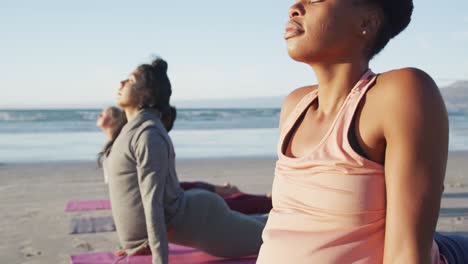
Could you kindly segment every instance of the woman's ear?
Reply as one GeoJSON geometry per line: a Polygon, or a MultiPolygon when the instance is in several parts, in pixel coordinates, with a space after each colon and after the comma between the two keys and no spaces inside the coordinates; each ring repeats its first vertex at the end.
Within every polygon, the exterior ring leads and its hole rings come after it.
{"type": "Polygon", "coordinates": [[[154,96],[149,89],[141,89],[139,96],[139,106],[140,108],[144,107],[153,106],[155,105],[155,101],[154,96]]]}
{"type": "Polygon", "coordinates": [[[373,7],[368,7],[370,8],[365,8],[362,13],[361,18],[360,24],[357,31],[360,36],[364,38],[372,38],[377,35],[378,32],[383,22],[384,17],[382,12],[380,9],[373,7]]]}

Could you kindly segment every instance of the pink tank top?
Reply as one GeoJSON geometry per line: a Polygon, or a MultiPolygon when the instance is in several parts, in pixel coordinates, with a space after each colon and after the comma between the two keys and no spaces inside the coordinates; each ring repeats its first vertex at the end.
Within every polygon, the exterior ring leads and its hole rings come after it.
{"type": "MultiPolygon", "coordinates": [[[[303,98],[286,120],[282,129],[277,150],[279,158],[276,164],[272,193],[273,206],[263,233],[263,242],[257,262],[261,264],[290,263],[298,264],[305,263],[344,264],[348,263],[373,264],[383,263],[386,205],[384,167],[361,156],[352,148],[348,139],[348,134],[355,113],[360,101],[377,77],[369,70],[361,78],[349,94],[330,128],[318,145],[309,151],[304,157],[292,158],[285,155],[283,151],[286,147],[288,136],[300,117],[318,96],[318,90],[312,91],[303,98]]],[[[433,264],[441,264],[437,245],[433,242],[433,264]]]]}

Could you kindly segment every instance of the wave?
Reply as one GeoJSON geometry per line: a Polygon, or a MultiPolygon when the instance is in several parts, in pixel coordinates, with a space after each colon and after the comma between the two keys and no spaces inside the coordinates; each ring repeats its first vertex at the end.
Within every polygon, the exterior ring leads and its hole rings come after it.
{"type": "MultiPolygon", "coordinates": [[[[40,122],[83,121],[95,121],[101,111],[97,109],[86,109],[84,110],[6,110],[0,111],[0,122],[32,122],[36,121],[40,122]]],[[[243,120],[259,118],[278,118],[280,110],[278,109],[179,109],[177,120],[180,121],[215,121],[238,120],[243,120]]]]}
{"type": "Polygon", "coordinates": [[[255,118],[279,118],[280,109],[183,109],[178,111],[178,120],[185,121],[214,121],[237,120],[235,119],[243,120],[255,118]]]}
{"type": "Polygon", "coordinates": [[[454,108],[450,109],[449,107],[448,112],[449,116],[467,116],[468,114],[466,110],[462,109],[452,109],[454,108]]]}
{"type": "Polygon", "coordinates": [[[0,122],[52,122],[75,121],[95,121],[101,110],[5,110],[0,112],[0,122]]]}
{"type": "Polygon", "coordinates": [[[100,112],[101,111],[77,111],[77,114],[80,116],[81,120],[90,120],[95,121],[97,118],[100,112]]]}
{"type": "Polygon", "coordinates": [[[4,111],[0,112],[0,121],[18,121],[22,122],[39,121],[43,121],[47,120],[47,116],[45,114],[41,113],[32,113],[26,114],[14,112],[2,112],[4,111]]]}

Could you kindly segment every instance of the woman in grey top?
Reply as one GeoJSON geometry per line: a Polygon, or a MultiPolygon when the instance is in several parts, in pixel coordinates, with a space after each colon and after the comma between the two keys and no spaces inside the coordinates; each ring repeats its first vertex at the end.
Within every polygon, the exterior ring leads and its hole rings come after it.
{"type": "Polygon", "coordinates": [[[192,190],[184,192],[180,187],[175,168],[175,155],[173,145],[161,121],[161,115],[170,109],[171,86],[167,74],[167,63],[159,58],[150,63],[141,65],[125,80],[121,82],[116,102],[125,112],[128,122],[122,129],[110,148],[103,165],[109,176],[109,189],[112,211],[120,243],[128,255],[151,253],[153,264],[168,263],[168,242],[194,247],[213,255],[224,257],[239,257],[257,254],[262,243],[261,236],[265,221],[230,210],[222,198],[215,194],[202,190],[192,190]]]}

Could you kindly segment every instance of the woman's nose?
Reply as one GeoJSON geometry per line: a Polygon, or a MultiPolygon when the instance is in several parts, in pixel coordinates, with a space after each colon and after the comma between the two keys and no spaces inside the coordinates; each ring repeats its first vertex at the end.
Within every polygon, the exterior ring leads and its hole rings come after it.
{"type": "Polygon", "coordinates": [[[120,85],[118,90],[120,90],[124,87],[125,83],[125,80],[121,80],[123,81],[120,81],[120,85]]]}
{"type": "Polygon", "coordinates": [[[297,16],[301,16],[304,15],[305,9],[304,11],[304,6],[300,0],[299,2],[297,2],[293,5],[290,8],[288,14],[290,19],[297,16]]]}

